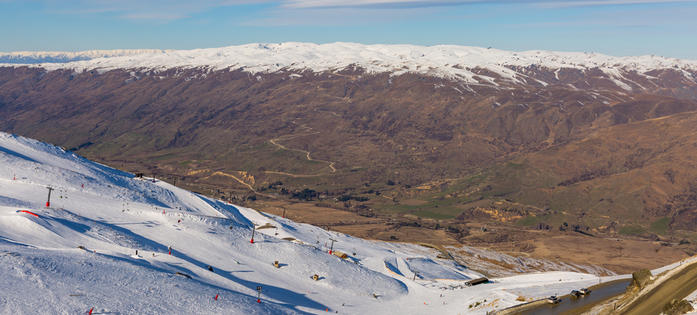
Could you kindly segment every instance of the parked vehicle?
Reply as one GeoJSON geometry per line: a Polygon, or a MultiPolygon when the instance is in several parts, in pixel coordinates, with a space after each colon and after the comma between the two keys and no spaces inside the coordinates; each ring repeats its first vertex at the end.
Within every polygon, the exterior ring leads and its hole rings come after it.
{"type": "Polygon", "coordinates": [[[556,296],[549,296],[551,297],[547,298],[547,302],[550,304],[556,304],[561,302],[562,300],[556,296]]]}

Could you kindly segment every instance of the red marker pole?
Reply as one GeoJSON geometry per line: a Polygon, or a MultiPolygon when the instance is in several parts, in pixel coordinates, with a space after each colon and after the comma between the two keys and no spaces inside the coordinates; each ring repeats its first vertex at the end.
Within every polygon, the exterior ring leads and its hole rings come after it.
{"type": "Polygon", "coordinates": [[[253,224],[253,232],[252,237],[250,243],[253,244],[254,242],[255,227],[253,224]]]}
{"type": "Polygon", "coordinates": [[[215,300],[217,300],[218,296],[217,294],[214,299],[215,300]]]}

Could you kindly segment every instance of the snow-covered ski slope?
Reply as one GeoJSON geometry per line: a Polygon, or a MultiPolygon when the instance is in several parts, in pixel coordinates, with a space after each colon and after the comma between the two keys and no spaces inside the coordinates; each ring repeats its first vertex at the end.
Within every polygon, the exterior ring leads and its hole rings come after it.
{"type": "Polygon", "coordinates": [[[436,258],[438,251],[418,245],[369,241],[299,223],[199,195],[163,182],[136,178],[132,175],[97,164],[52,145],[0,132],[0,314],[78,314],[94,308],[93,314],[317,314],[328,312],[346,314],[479,314],[517,304],[517,297],[538,298],[598,283],[596,275],[568,272],[553,272],[493,279],[494,283],[463,287],[465,280],[483,277],[479,273],[449,261],[436,258]],[[328,253],[331,238],[335,240],[334,249],[349,254],[345,260],[328,253]],[[48,187],[53,188],[50,207],[45,207],[48,187]],[[251,244],[252,224],[261,227],[251,244]],[[261,286],[261,303],[257,302],[257,286],[261,286]],[[420,271],[415,282],[413,269],[420,271]],[[272,264],[279,260],[279,269],[272,264]]]}
{"type": "MultiPolygon", "coordinates": [[[[697,61],[663,57],[651,55],[623,57],[617,57],[595,53],[579,52],[557,52],[536,50],[519,52],[468,46],[441,45],[433,46],[398,45],[366,45],[354,43],[341,43],[321,44],[288,42],[277,44],[253,44],[216,48],[170,51],[85,60],[67,63],[44,63],[31,65],[49,70],[68,69],[78,72],[95,70],[99,72],[121,69],[132,71],[134,76],[144,76],[175,68],[182,69],[200,69],[204,75],[211,71],[240,69],[251,74],[282,72],[313,73],[328,71],[339,71],[356,67],[363,68],[369,73],[388,73],[395,75],[418,73],[476,84],[482,82],[497,85],[494,80],[498,78],[515,83],[524,83],[531,79],[521,72],[514,71],[511,67],[530,67],[556,69],[568,68],[586,71],[597,68],[610,78],[623,79],[623,72],[637,72],[641,75],[652,70],[669,69],[682,71],[686,80],[694,82],[694,75],[684,70],[697,71],[697,61]]],[[[4,66],[18,66],[11,63],[4,66]]],[[[549,83],[539,82],[544,85],[549,83]]]]}

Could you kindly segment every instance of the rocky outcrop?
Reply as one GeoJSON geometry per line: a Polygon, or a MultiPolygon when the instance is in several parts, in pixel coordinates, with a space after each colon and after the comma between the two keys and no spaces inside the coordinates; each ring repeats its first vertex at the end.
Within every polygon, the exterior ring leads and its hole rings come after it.
{"type": "Polygon", "coordinates": [[[663,315],[680,315],[685,314],[694,310],[693,306],[689,302],[685,300],[679,300],[675,299],[663,306],[663,315]]]}
{"type": "Polygon", "coordinates": [[[650,270],[645,269],[632,273],[632,281],[629,285],[626,290],[627,292],[631,292],[642,289],[653,282],[654,278],[650,270]]]}

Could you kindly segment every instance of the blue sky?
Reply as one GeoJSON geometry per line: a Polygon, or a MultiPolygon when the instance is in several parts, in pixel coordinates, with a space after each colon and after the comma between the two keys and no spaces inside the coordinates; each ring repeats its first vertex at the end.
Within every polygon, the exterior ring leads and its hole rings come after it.
{"type": "Polygon", "coordinates": [[[209,48],[252,43],[273,43],[293,41],[318,43],[353,42],[366,44],[463,45],[487,47],[517,51],[540,49],[544,50],[594,52],[620,56],[649,54],[688,59],[697,59],[697,1],[606,0],[538,1],[518,0],[501,1],[445,0],[426,1],[422,0],[282,0],[274,1],[228,0],[0,0],[0,51],[71,51],[144,48],[177,49],[209,48]]]}

